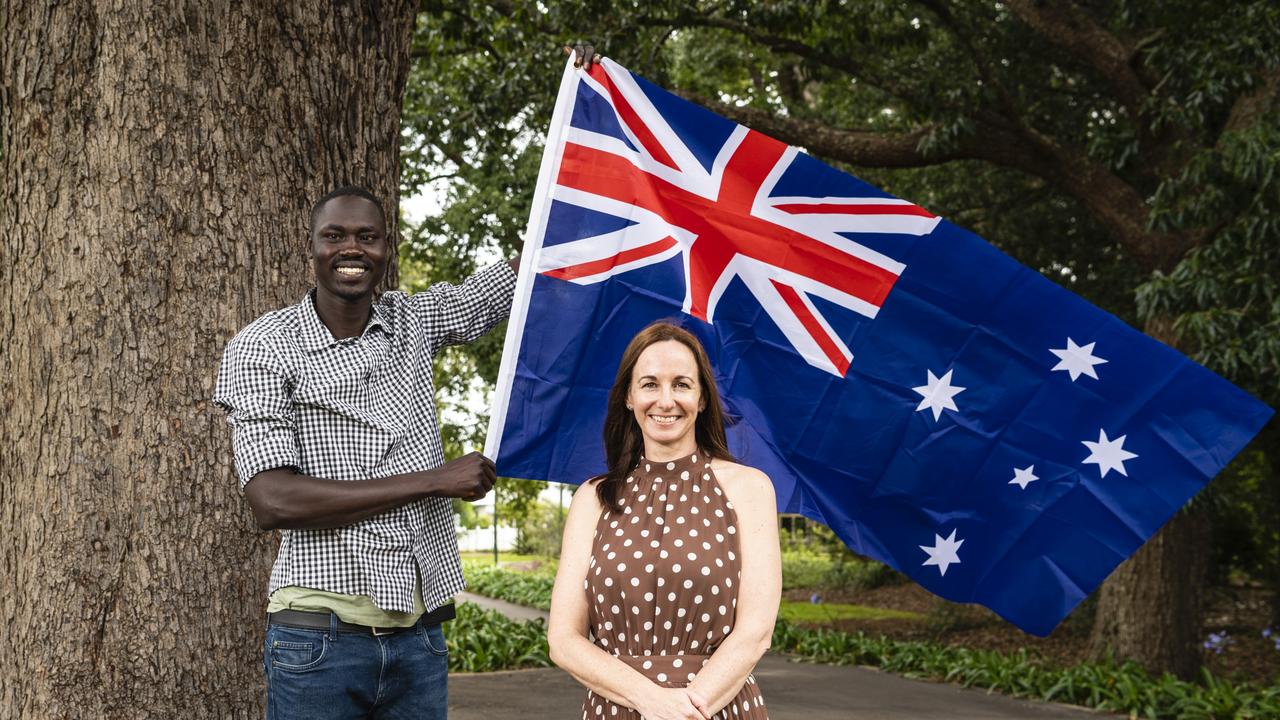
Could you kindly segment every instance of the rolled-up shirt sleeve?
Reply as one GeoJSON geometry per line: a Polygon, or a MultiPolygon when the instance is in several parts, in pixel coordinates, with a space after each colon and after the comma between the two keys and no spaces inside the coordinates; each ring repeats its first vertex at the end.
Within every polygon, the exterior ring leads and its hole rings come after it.
{"type": "Polygon", "coordinates": [[[426,330],[434,351],[446,346],[471,342],[509,316],[516,282],[516,275],[505,261],[477,272],[461,285],[438,283],[412,296],[410,302],[414,311],[426,325],[426,330]]]}
{"type": "Polygon", "coordinates": [[[228,423],[233,427],[233,447],[236,469],[242,491],[256,474],[265,470],[283,467],[300,468],[300,456],[292,400],[292,385],[277,354],[269,347],[254,338],[241,335],[234,338],[227,346],[220,366],[213,399],[214,404],[226,410],[228,423]]]}

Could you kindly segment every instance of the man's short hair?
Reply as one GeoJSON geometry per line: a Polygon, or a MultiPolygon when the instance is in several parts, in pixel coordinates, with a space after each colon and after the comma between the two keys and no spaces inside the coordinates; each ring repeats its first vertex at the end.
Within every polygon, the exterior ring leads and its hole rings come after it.
{"type": "Polygon", "coordinates": [[[377,207],[385,222],[386,218],[386,213],[380,200],[366,188],[358,186],[342,186],[330,191],[316,201],[311,210],[309,229],[310,233],[314,233],[317,216],[326,203],[335,198],[346,196],[355,196],[370,201],[377,207]]]}

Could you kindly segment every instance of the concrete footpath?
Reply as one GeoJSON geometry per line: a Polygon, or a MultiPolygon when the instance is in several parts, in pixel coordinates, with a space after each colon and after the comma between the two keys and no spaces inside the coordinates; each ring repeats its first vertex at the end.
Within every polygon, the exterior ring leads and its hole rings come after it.
{"type": "MultiPolygon", "coordinates": [[[[768,707],[771,720],[913,720],[919,718],[944,718],[960,720],[997,719],[1043,719],[1088,720],[1115,716],[1072,706],[1041,703],[951,685],[905,679],[869,668],[834,666],[794,662],[784,656],[768,653],[757,666],[755,674],[768,707]]],[[[523,720],[570,720],[580,717],[585,690],[567,674],[556,668],[504,672],[450,675],[449,714],[453,720],[487,720],[491,718],[519,718],[523,720]]],[[[462,592],[457,600],[497,609],[520,621],[546,616],[546,612],[462,592]]]]}

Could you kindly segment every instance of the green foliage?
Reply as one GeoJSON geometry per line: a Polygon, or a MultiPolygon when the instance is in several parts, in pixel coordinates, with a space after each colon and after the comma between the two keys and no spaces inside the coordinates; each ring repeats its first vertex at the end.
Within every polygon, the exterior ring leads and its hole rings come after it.
{"type": "Polygon", "coordinates": [[[553,573],[519,573],[488,565],[468,561],[464,563],[464,576],[471,591],[481,595],[525,606],[549,610],[554,577],[553,573]]]}
{"type": "Polygon", "coordinates": [[[517,549],[521,552],[548,558],[559,558],[565,518],[569,508],[540,501],[532,506],[519,527],[517,549]]]}
{"type": "Polygon", "coordinates": [[[500,478],[495,485],[497,508],[500,524],[517,527],[518,532],[517,553],[529,554],[530,550],[522,545],[520,538],[524,533],[524,528],[538,504],[538,496],[547,486],[546,482],[535,480],[525,480],[506,478],[500,478]]]}
{"type": "Polygon", "coordinates": [[[449,672],[486,672],[551,666],[545,624],[540,620],[521,622],[510,620],[497,611],[483,609],[471,603],[458,603],[457,617],[445,627],[449,649],[449,672]]]}
{"type": "Polygon", "coordinates": [[[492,519],[490,515],[479,513],[475,508],[474,504],[458,498],[454,498],[452,502],[452,508],[454,513],[459,516],[459,521],[461,526],[466,529],[488,528],[492,526],[492,519]]]}
{"type": "Polygon", "coordinates": [[[846,551],[835,556],[810,550],[787,550],[782,553],[783,589],[808,588],[824,591],[836,591],[855,592],[901,581],[902,577],[886,565],[875,561],[859,559],[846,551]]]}
{"type": "Polygon", "coordinates": [[[773,634],[773,650],[798,655],[810,661],[843,665],[866,665],[909,677],[934,679],[1049,701],[1076,704],[1101,710],[1151,718],[1263,718],[1280,716],[1280,685],[1261,688],[1245,683],[1233,684],[1204,671],[1201,683],[1189,683],[1166,674],[1154,678],[1133,662],[1119,663],[1109,658],[1099,662],[1088,662],[1065,668],[1049,668],[1024,650],[1011,654],[888,639],[831,630],[806,628],[779,620],[773,634]]]}
{"type": "Polygon", "coordinates": [[[844,620],[918,620],[922,617],[917,613],[854,604],[798,601],[782,601],[779,611],[779,618],[791,622],[813,624],[824,624],[844,620]]]}

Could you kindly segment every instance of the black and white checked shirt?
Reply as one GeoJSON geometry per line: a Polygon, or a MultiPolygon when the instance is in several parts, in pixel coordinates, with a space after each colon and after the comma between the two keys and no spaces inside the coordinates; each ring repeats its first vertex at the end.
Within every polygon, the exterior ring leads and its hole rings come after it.
{"type": "MultiPolygon", "coordinates": [[[[288,466],[313,477],[352,481],[431,469],[444,463],[434,398],[432,359],[441,348],[474,340],[509,315],[516,277],[505,262],[481,271],[459,286],[440,283],[414,295],[386,292],[374,306],[372,316],[360,337],[336,341],[315,312],[312,292],[296,305],[263,315],[236,335],[225,348],[214,394],[214,403],[226,410],[233,432],[235,464],[242,490],[261,471],[288,466]]],[[[290,584],[369,598],[381,609],[412,612],[415,580],[420,578],[423,602],[430,611],[464,588],[449,498],[426,498],[342,528],[318,530],[283,530],[268,593],[290,584]]]]}

